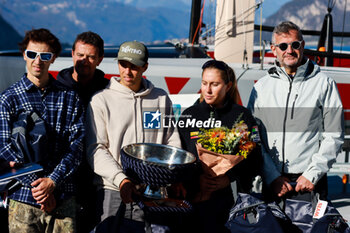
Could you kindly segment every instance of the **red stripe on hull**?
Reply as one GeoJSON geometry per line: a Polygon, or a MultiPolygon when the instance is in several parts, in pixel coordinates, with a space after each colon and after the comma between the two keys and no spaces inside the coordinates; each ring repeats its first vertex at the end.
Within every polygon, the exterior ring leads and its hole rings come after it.
{"type": "Polygon", "coordinates": [[[188,82],[190,78],[186,78],[170,77],[165,77],[165,80],[167,84],[168,89],[170,94],[178,94],[186,84],[188,82]]]}

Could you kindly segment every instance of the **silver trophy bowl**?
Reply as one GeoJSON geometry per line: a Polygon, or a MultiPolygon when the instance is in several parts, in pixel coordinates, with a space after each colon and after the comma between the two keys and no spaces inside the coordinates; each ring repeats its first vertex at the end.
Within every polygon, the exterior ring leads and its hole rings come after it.
{"type": "Polygon", "coordinates": [[[135,144],[131,144],[123,147],[121,151],[121,160],[125,174],[138,183],[147,185],[144,195],[151,198],[160,199],[167,198],[166,186],[185,181],[192,173],[194,169],[196,158],[193,154],[182,149],[167,145],[148,143],[137,143],[135,144]]]}

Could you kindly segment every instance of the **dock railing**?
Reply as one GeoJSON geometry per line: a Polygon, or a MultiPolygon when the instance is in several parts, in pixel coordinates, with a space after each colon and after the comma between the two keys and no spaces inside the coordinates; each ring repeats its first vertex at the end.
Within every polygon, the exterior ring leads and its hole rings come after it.
{"type": "Polygon", "coordinates": [[[347,190],[346,189],[347,183],[349,183],[350,165],[349,161],[350,145],[350,135],[345,135],[344,140],[344,144],[342,148],[342,150],[345,154],[343,163],[339,162],[334,163],[332,167],[329,171],[328,174],[332,174],[343,175],[342,179],[343,183],[343,192],[344,194],[347,190]]]}

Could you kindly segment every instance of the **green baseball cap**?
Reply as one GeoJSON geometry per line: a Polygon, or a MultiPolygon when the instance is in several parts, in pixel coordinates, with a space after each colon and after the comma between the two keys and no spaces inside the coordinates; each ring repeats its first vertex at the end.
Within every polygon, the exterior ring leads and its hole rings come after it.
{"type": "Polygon", "coordinates": [[[145,45],[139,42],[135,41],[129,41],[122,44],[121,43],[119,50],[117,58],[118,61],[123,60],[123,61],[127,61],[137,66],[141,67],[145,65],[147,63],[148,59],[148,50],[145,45]]]}

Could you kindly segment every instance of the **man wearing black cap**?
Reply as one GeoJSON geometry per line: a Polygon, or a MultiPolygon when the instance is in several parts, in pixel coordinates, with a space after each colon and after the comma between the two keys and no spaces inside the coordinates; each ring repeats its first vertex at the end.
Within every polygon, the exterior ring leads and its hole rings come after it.
{"type": "Polygon", "coordinates": [[[143,73],[148,69],[148,49],[141,43],[133,41],[123,43],[120,47],[117,58],[120,77],[113,77],[110,81],[109,85],[102,91],[93,96],[87,111],[87,155],[88,161],[96,174],[98,175],[94,182],[98,189],[97,214],[101,222],[111,216],[115,216],[120,206],[126,209],[123,215],[127,219],[123,221],[134,220],[139,221],[141,226],[143,223],[143,213],[133,201],[133,195],[138,193],[135,186],[129,178],[124,174],[120,160],[120,151],[122,147],[134,143],[149,143],[168,144],[179,148],[181,144],[178,133],[173,127],[160,127],[161,123],[162,115],[167,116],[172,115],[172,104],[167,94],[164,90],[154,87],[150,81],[142,77],[143,73]],[[148,114],[152,114],[151,118],[144,117],[148,114]],[[146,122],[147,118],[150,122],[146,122]]]}

